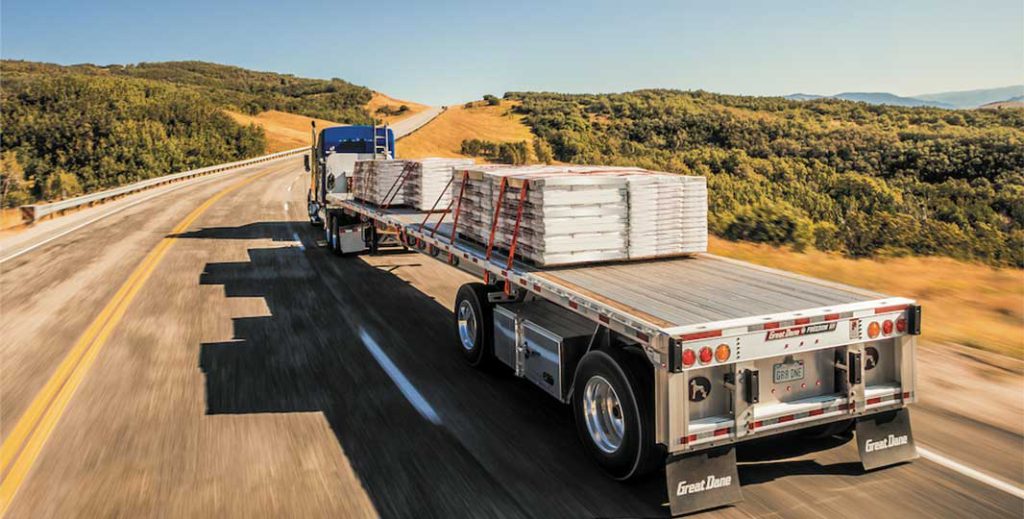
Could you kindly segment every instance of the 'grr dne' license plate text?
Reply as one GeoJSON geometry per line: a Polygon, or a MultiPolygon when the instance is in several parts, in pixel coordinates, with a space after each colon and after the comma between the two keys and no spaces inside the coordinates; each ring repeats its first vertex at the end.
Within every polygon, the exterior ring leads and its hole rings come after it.
{"type": "Polygon", "coordinates": [[[793,363],[774,364],[773,369],[773,383],[783,383],[803,379],[805,375],[804,370],[804,361],[797,361],[793,363]]]}

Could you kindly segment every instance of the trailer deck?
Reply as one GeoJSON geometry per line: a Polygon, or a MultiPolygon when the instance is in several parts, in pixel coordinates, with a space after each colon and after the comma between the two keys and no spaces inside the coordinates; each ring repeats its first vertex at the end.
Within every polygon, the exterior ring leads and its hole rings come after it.
{"type": "Polygon", "coordinates": [[[401,207],[384,208],[353,199],[337,199],[336,203],[350,213],[361,215],[368,220],[392,225],[423,247],[433,247],[538,294],[546,290],[557,297],[546,297],[579,312],[611,325],[613,320],[635,331],[642,342],[651,335],[665,333],[677,335],[680,329],[712,323],[771,318],[813,310],[818,313],[828,313],[868,302],[878,305],[897,304],[907,301],[865,290],[707,254],[637,261],[585,264],[547,268],[541,268],[516,260],[508,267],[507,255],[495,250],[488,259],[484,245],[457,238],[453,244],[451,216],[401,207]]]}

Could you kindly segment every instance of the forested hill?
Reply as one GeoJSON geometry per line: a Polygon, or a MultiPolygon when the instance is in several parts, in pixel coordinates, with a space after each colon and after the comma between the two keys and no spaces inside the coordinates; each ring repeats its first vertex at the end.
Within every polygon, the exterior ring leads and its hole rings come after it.
{"type": "Polygon", "coordinates": [[[4,207],[75,195],[169,173],[259,155],[265,151],[265,138],[260,128],[240,126],[223,113],[224,107],[252,114],[272,109],[343,122],[362,123],[372,120],[364,108],[373,92],[338,79],[316,80],[200,62],[178,62],[104,66],[86,65],[62,66],[49,64],[7,60],[0,62],[0,74],[3,78],[0,112],[4,207]]]}
{"type": "Polygon", "coordinates": [[[949,256],[1001,265],[1024,266],[1024,110],[953,110],[875,106],[840,100],[789,101],[784,99],[718,95],[702,92],[651,90],[620,94],[580,95],[510,92],[505,97],[522,101],[516,108],[538,138],[550,144],[558,160],[581,163],[627,164],[709,177],[712,231],[725,237],[843,252],[853,256],[913,254],[949,256]]]}

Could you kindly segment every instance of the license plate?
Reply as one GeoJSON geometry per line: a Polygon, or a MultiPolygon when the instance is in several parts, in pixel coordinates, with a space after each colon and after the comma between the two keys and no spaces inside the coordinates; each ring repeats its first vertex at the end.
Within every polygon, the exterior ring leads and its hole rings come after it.
{"type": "Polygon", "coordinates": [[[775,364],[773,367],[773,383],[781,383],[794,381],[803,379],[805,375],[804,365],[804,361],[796,361],[792,363],[775,364]]]}

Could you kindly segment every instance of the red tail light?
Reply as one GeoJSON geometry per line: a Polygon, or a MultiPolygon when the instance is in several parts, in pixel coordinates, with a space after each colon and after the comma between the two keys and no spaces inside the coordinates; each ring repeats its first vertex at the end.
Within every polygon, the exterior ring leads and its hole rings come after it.
{"type": "Polygon", "coordinates": [[[685,349],[682,354],[682,362],[684,367],[689,367],[693,365],[696,361],[696,355],[692,349],[685,349]]]}
{"type": "Polygon", "coordinates": [[[893,321],[889,320],[885,320],[883,323],[882,328],[884,335],[888,335],[892,334],[894,325],[893,326],[893,321]]]}
{"type": "Polygon", "coordinates": [[[699,354],[700,362],[704,364],[710,363],[713,357],[713,353],[711,348],[709,346],[701,347],[699,354]]]}
{"type": "Polygon", "coordinates": [[[897,331],[901,333],[906,331],[906,319],[901,317],[897,319],[895,324],[896,328],[897,331]]]}

